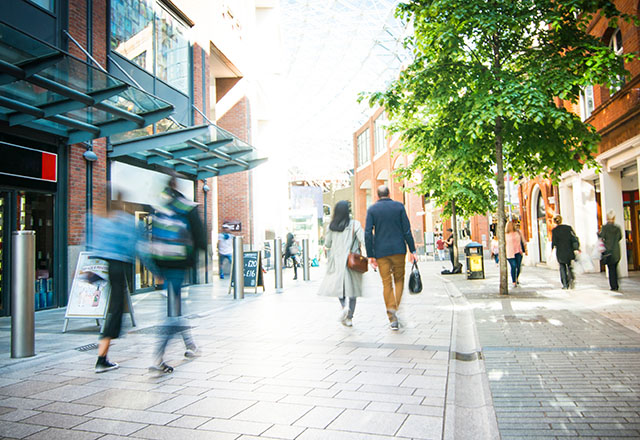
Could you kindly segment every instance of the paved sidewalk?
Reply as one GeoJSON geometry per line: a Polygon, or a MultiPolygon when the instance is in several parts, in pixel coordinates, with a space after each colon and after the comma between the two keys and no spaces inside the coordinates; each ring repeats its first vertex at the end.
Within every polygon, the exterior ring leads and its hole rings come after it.
{"type": "Polygon", "coordinates": [[[224,285],[190,287],[187,309],[202,356],[193,360],[184,360],[182,343],[176,340],[167,348],[168,363],[177,367],[172,374],[158,376],[148,372],[158,330],[156,326],[166,307],[160,292],[134,296],[137,328],[129,328],[124,338],[114,341],[109,357],[122,366],[117,370],[95,375],[96,349],[76,350],[97,342],[97,327],[90,320],[72,322],[66,335],[61,333],[64,310],[38,312],[36,358],[10,360],[8,353],[10,319],[0,318],[0,437],[40,439],[105,439],[134,438],[157,439],[325,439],[340,440],[429,439],[454,438],[444,428],[454,423],[452,412],[447,415],[447,391],[450,386],[450,350],[454,328],[454,307],[441,278],[435,274],[436,263],[422,263],[426,289],[421,295],[405,294],[401,311],[401,331],[388,329],[378,273],[368,272],[365,277],[366,297],[358,301],[353,328],[346,328],[338,321],[340,309],[337,299],[316,296],[322,270],[312,269],[313,282],[291,281],[289,272],[285,272],[285,292],[275,295],[271,272],[267,278],[267,294],[247,295],[243,301],[232,301],[224,285]]]}
{"type": "Polygon", "coordinates": [[[494,407],[502,439],[557,439],[576,438],[603,439],[640,438],[640,279],[636,277],[621,279],[621,293],[610,292],[604,274],[586,274],[578,276],[575,290],[562,291],[558,271],[535,267],[523,267],[520,287],[510,290],[510,296],[499,296],[498,291],[498,273],[494,264],[486,260],[488,277],[484,280],[467,280],[461,275],[447,277],[448,281],[464,294],[472,306],[484,357],[494,407]]]}

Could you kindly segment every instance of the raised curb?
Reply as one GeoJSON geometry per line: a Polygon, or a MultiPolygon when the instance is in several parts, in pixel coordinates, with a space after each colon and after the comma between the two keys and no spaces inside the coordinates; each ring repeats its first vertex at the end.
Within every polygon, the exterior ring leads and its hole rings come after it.
{"type": "Polygon", "coordinates": [[[443,439],[450,440],[467,438],[482,439],[501,439],[500,435],[490,389],[471,305],[453,283],[443,277],[445,288],[451,300],[454,312],[452,329],[448,380],[445,401],[445,413],[443,439]]]}

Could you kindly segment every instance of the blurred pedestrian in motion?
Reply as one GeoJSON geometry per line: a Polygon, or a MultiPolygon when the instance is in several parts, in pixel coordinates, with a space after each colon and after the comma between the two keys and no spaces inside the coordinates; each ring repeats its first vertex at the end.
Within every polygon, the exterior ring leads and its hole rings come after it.
{"type": "Polygon", "coordinates": [[[436,247],[439,261],[444,261],[445,257],[445,242],[444,242],[442,234],[439,234],[436,243],[436,247]]]}
{"type": "MultiPolygon", "coordinates": [[[[98,344],[98,357],[95,367],[95,373],[101,373],[119,368],[118,364],[110,361],[107,357],[110,346],[111,340],[119,337],[122,325],[122,317],[127,290],[126,274],[132,272],[132,265],[135,261],[136,245],[138,239],[134,217],[120,210],[110,209],[106,218],[97,217],[93,218],[93,231],[92,254],[105,260],[108,264],[108,275],[111,288],[107,313],[98,344]]],[[[116,197],[117,202],[121,203],[122,197],[119,192],[116,197]]]]}
{"type": "Polygon", "coordinates": [[[611,210],[607,212],[607,223],[602,228],[598,235],[603,240],[605,249],[602,255],[602,260],[607,266],[610,288],[613,292],[619,290],[617,267],[621,257],[621,252],[619,243],[623,236],[621,229],[618,225],[615,224],[615,212],[611,210]]]}
{"type": "Polygon", "coordinates": [[[518,280],[520,273],[522,260],[524,251],[524,240],[519,230],[513,221],[511,220],[507,222],[505,230],[506,249],[507,259],[510,265],[512,282],[514,287],[520,285],[518,280]]]}
{"type": "Polygon", "coordinates": [[[294,269],[294,276],[293,280],[297,280],[297,272],[298,264],[297,257],[299,253],[299,247],[295,240],[294,234],[290,232],[287,234],[286,239],[284,259],[285,267],[288,260],[291,259],[292,264],[294,269]]]}
{"type": "Polygon", "coordinates": [[[363,274],[352,270],[347,267],[347,261],[350,252],[359,253],[365,243],[364,232],[360,223],[350,218],[348,201],[339,201],[335,206],[325,239],[325,246],[328,250],[328,257],[326,273],[319,290],[319,295],[338,297],[343,310],[341,320],[343,325],[351,328],[357,297],[362,296],[362,280],[363,274]]]}
{"type": "Polygon", "coordinates": [[[555,215],[553,221],[556,225],[552,231],[552,249],[556,248],[556,257],[559,264],[559,268],[562,286],[563,289],[574,289],[575,278],[572,266],[572,262],[576,257],[575,252],[579,250],[579,241],[574,231],[570,225],[562,224],[562,219],[561,215],[555,215]]]}
{"type": "Polygon", "coordinates": [[[225,260],[228,264],[229,269],[232,263],[233,245],[233,235],[229,233],[224,229],[222,233],[218,234],[217,246],[219,263],[219,275],[220,279],[224,279],[225,271],[225,260]]]}
{"type": "Polygon", "coordinates": [[[493,236],[492,240],[491,241],[490,248],[491,254],[494,259],[495,263],[498,264],[499,262],[499,244],[498,240],[496,236],[493,236]]]}
{"type": "Polygon", "coordinates": [[[380,275],[383,285],[383,294],[391,330],[398,330],[399,326],[397,314],[401,301],[404,285],[405,260],[407,245],[410,251],[409,262],[417,261],[416,250],[408,217],[404,205],[390,198],[389,188],[385,185],[380,185],[377,190],[379,200],[368,208],[366,219],[365,236],[366,252],[374,269],[380,267],[380,275]]]}
{"type": "Polygon", "coordinates": [[[153,261],[159,270],[159,274],[164,280],[164,284],[167,291],[167,319],[165,325],[165,331],[159,339],[152,370],[168,373],[172,372],[174,368],[164,362],[165,349],[169,341],[178,333],[182,336],[186,349],[184,357],[194,357],[199,354],[198,349],[192,337],[190,329],[181,316],[181,288],[187,270],[195,266],[197,249],[206,250],[206,241],[203,224],[201,220],[195,203],[185,198],[177,189],[176,179],[172,176],[162,194],[164,201],[163,206],[157,208],[152,219],[152,239],[150,244],[153,261]]]}

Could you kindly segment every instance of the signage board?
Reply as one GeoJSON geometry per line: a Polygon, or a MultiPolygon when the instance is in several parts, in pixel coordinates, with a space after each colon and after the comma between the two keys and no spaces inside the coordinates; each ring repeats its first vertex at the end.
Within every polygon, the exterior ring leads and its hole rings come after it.
{"type": "MultiPolygon", "coordinates": [[[[265,292],[261,255],[260,251],[243,252],[243,268],[244,284],[245,288],[249,287],[254,288],[256,293],[259,286],[261,286],[265,292]]],[[[232,265],[232,276],[229,291],[229,293],[234,285],[233,264],[232,265]]]]}
{"type": "Polygon", "coordinates": [[[0,174],[57,183],[57,154],[20,146],[4,142],[0,142],[0,156],[2,159],[0,162],[0,174]]]}

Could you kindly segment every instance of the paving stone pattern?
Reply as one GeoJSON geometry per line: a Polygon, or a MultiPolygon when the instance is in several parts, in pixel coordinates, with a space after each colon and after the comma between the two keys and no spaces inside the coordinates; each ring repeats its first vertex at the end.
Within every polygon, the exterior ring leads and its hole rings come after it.
{"type": "MultiPolygon", "coordinates": [[[[442,439],[453,311],[442,280],[435,278],[422,295],[405,295],[400,315],[402,328],[396,333],[388,328],[378,273],[369,272],[365,279],[366,297],[358,301],[353,328],[343,327],[339,321],[340,307],[337,299],[316,296],[319,281],[291,283],[287,278],[284,294],[247,295],[244,300],[234,302],[201,288],[191,291],[185,306],[192,314],[193,333],[203,355],[193,360],[183,359],[184,345],[175,339],[167,348],[167,362],[176,368],[173,374],[153,374],[148,371],[157,334],[142,329],[156,325],[165,308],[159,293],[149,294],[146,307],[141,297],[136,297],[139,325],[113,343],[109,356],[122,368],[101,374],[94,374],[96,350],[79,351],[74,349],[97,341],[94,323],[72,322],[70,333],[62,335],[61,311],[47,312],[48,320],[41,316],[36,358],[15,361],[3,352],[0,371],[0,438],[57,439],[113,439],[128,438],[151,439],[274,439],[331,440],[442,439]]],[[[7,319],[0,320],[0,329],[6,336],[7,319]]]]}
{"type": "Polygon", "coordinates": [[[521,280],[522,288],[511,290],[508,297],[496,295],[497,272],[490,273],[485,281],[473,285],[458,278],[454,281],[473,306],[499,428],[503,440],[588,438],[593,439],[640,439],[640,333],[636,332],[640,318],[640,289],[628,279],[623,280],[623,295],[611,295],[600,273],[580,277],[577,290],[561,291],[556,271],[526,267],[521,280]]]}

